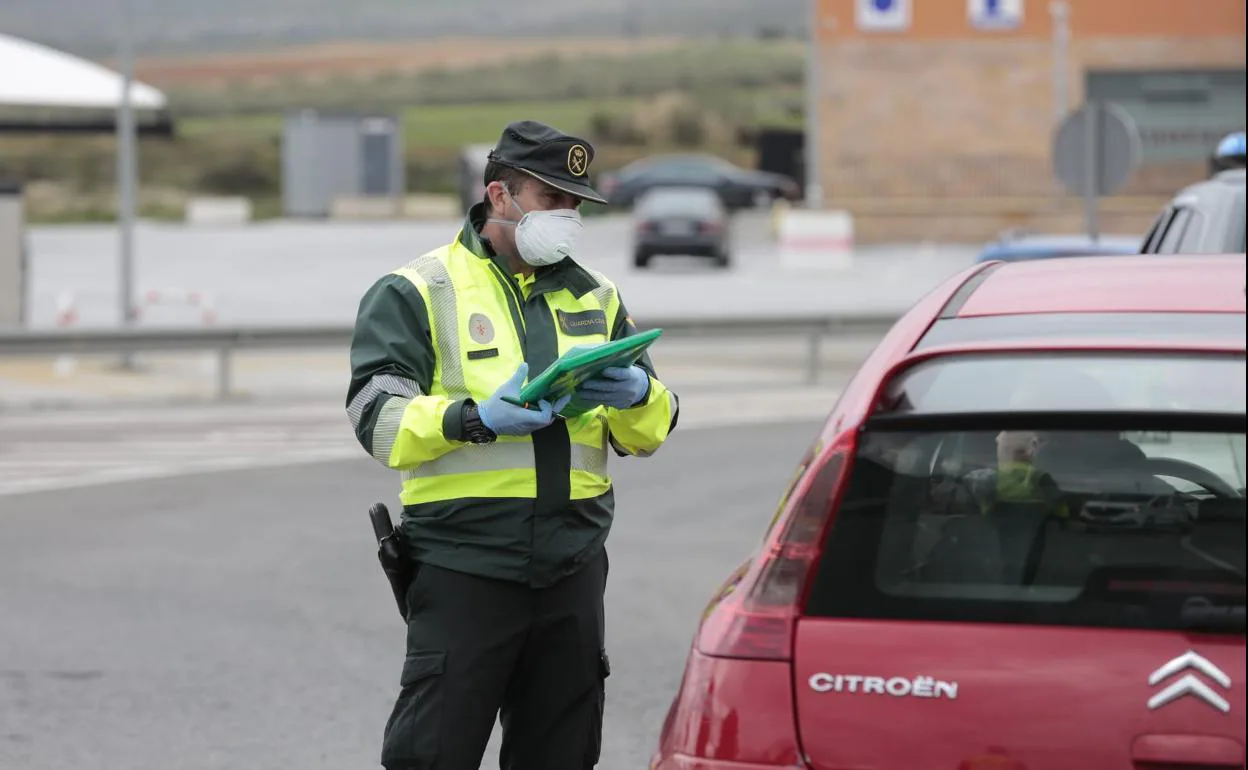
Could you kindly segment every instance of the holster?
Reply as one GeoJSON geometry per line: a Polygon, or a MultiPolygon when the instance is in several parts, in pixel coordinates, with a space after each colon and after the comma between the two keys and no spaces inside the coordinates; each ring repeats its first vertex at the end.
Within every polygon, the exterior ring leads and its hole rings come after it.
{"type": "Polygon", "coordinates": [[[406,621],[408,616],[407,597],[408,589],[415,574],[415,566],[406,543],[400,531],[395,529],[386,506],[379,502],[371,506],[369,513],[374,533],[378,543],[378,556],[381,567],[392,589],[401,617],[406,621]]]}

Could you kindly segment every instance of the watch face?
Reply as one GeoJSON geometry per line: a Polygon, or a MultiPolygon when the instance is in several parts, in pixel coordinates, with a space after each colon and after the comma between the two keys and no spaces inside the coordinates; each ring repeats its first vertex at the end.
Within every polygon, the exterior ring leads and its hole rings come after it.
{"type": "Polygon", "coordinates": [[[480,419],[479,412],[475,404],[466,406],[464,413],[464,431],[470,442],[479,444],[488,443],[494,438],[491,432],[480,419]]]}

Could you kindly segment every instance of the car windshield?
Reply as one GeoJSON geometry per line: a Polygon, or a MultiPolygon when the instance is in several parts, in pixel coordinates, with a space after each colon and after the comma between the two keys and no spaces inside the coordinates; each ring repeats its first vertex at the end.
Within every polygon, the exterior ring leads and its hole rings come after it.
{"type": "MultiPolygon", "coordinates": [[[[870,420],[860,436],[856,458],[813,583],[806,612],[812,616],[1210,631],[1243,634],[1245,606],[1245,460],[1243,358],[1205,360],[1226,365],[1219,380],[1202,380],[1213,371],[1200,369],[1165,384],[1139,382],[1141,361],[1092,357],[1079,360],[1083,374],[1107,380],[1099,390],[1089,381],[1049,396],[1032,397],[1023,413],[996,411],[1019,396],[1015,378],[977,383],[958,398],[949,393],[870,420]],[[1080,411],[1064,413],[1052,408],[1085,408],[1091,392],[1112,399],[1098,421],[1080,411]],[[982,409],[956,413],[950,407],[977,398],[982,409]],[[1120,422],[1110,429],[1097,421],[1120,422]]],[[[967,386],[961,375],[944,383],[946,387],[967,386]]],[[[1035,366],[1054,365],[1048,356],[1036,356],[1035,366]]]]}

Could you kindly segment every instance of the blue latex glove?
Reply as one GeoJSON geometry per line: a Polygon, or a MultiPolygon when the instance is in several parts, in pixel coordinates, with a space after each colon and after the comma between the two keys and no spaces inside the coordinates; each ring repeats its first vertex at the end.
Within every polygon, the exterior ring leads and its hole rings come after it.
{"type": "Polygon", "coordinates": [[[595,378],[585,381],[576,391],[577,400],[596,406],[601,405],[622,409],[626,409],[636,405],[649,393],[650,381],[648,373],[639,366],[634,365],[627,367],[607,367],[595,378]]]}
{"type": "Polygon", "coordinates": [[[497,435],[525,436],[552,423],[558,412],[564,408],[571,397],[565,396],[554,403],[544,400],[540,401],[535,408],[528,408],[509,403],[503,400],[504,396],[518,398],[528,373],[528,363],[521,364],[509,380],[499,387],[490,398],[478,406],[478,414],[483,424],[497,435]]]}

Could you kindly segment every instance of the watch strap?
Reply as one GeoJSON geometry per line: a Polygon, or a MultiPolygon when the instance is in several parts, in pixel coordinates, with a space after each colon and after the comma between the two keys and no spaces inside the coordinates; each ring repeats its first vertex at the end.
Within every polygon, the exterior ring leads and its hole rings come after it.
{"type": "Polygon", "coordinates": [[[471,443],[478,444],[490,443],[497,439],[497,435],[485,425],[480,416],[477,404],[470,399],[464,403],[462,411],[462,434],[465,440],[471,443]]]}

